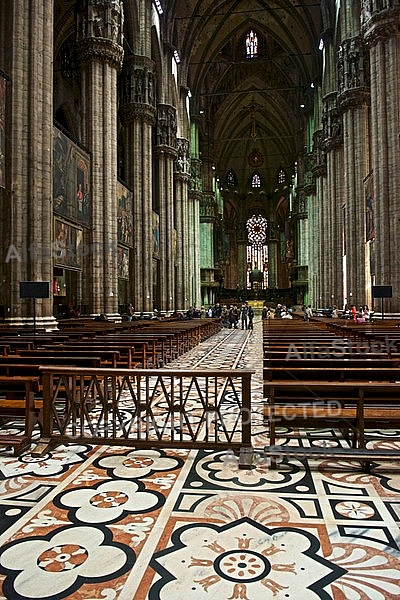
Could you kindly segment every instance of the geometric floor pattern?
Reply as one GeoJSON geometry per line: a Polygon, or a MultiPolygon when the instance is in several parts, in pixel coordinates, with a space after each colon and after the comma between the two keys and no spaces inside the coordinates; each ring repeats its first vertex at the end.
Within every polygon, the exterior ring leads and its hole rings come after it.
{"type": "MultiPolygon", "coordinates": [[[[239,470],[236,456],[225,451],[137,450],[128,447],[72,445],[58,447],[41,459],[27,453],[19,457],[4,449],[0,453],[0,598],[50,600],[69,598],[76,600],[141,600],[210,599],[279,600],[290,599],[379,600],[400,598],[400,464],[377,464],[370,475],[361,472],[356,462],[283,460],[274,471],[260,451],[251,470],[239,470]]],[[[256,369],[252,387],[252,402],[262,415],[262,374],[261,323],[257,323],[237,366],[256,369]]],[[[174,366],[189,367],[226,335],[223,331],[178,360],[174,366]]],[[[254,446],[261,449],[266,443],[266,430],[256,416],[254,426],[254,446]]],[[[392,431],[384,442],[374,440],[374,432],[369,432],[369,445],[385,444],[400,449],[398,432],[392,431]]],[[[235,344],[230,335],[229,347],[220,346],[221,367],[235,344]]],[[[318,445],[318,435],[307,431],[304,445],[318,445]]],[[[242,343],[246,332],[237,331],[237,344],[242,343]]],[[[332,444],[342,444],[332,431],[332,444]]],[[[285,444],[284,432],[279,443],[285,444]]]]}

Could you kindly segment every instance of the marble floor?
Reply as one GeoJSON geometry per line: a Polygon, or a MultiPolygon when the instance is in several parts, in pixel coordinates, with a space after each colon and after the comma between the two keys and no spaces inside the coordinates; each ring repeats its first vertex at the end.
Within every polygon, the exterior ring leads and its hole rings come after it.
{"type": "MultiPolygon", "coordinates": [[[[252,470],[239,469],[236,456],[226,452],[174,450],[138,450],[122,447],[62,446],[40,459],[27,453],[18,458],[4,448],[0,453],[0,597],[15,600],[57,600],[67,598],[83,600],[167,600],[194,599],[242,600],[291,599],[379,600],[400,598],[400,464],[375,465],[371,474],[362,473],[357,462],[284,460],[273,471],[261,451],[268,440],[263,418],[261,325],[258,321],[236,366],[255,369],[251,391],[255,415],[252,426],[256,459],[252,470]]],[[[167,367],[191,367],[219,341],[223,342],[227,331],[223,331],[167,367]]],[[[369,446],[387,445],[400,450],[399,431],[386,432],[387,440],[378,440],[378,432],[370,431],[369,446]]],[[[238,330],[220,350],[221,366],[248,333],[238,330]]],[[[319,445],[318,432],[308,431],[301,444],[319,445]]],[[[330,444],[344,443],[332,430],[330,444]]],[[[278,443],[297,443],[282,435],[278,443]]],[[[215,352],[210,360],[215,368],[215,352]]]]}

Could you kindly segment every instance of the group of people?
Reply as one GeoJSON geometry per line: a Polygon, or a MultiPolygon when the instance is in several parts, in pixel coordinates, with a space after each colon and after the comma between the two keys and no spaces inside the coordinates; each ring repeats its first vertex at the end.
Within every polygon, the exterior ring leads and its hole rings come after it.
{"type": "Polygon", "coordinates": [[[344,311],[344,315],[349,314],[350,318],[351,318],[356,322],[364,322],[371,321],[372,317],[372,312],[366,304],[358,308],[353,304],[349,310],[346,304],[344,311]]]}
{"type": "Polygon", "coordinates": [[[218,303],[214,306],[209,308],[206,313],[207,317],[217,318],[221,319],[222,327],[238,329],[240,325],[242,330],[253,330],[254,308],[246,302],[243,302],[240,306],[233,304],[228,307],[228,305],[222,305],[218,303]]]}

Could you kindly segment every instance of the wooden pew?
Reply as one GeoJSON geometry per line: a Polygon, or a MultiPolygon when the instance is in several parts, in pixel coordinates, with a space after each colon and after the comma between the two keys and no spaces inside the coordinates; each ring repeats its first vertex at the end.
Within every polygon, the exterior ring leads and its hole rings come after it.
{"type": "Polygon", "coordinates": [[[100,358],[101,366],[116,368],[120,357],[119,351],[100,348],[92,348],[88,346],[81,350],[73,349],[69,345],[61,347],[52,344],[51,346],[39,347],[33,350],[19,350],[18,355],[21,356],[27,356],[32,358],[50,355],[58,360],[63,357],[70,359],[79,358],[77,359],[94,358],[100,358]]]}
{"type": "MultiPolygon", "coordinates": [[[[263,339],[264,419],[269,422],[270,436],[270,446],[265,449],[265,454],[274,459],[280,454],[285,454],[286,446],[276,447],[276,429],[280,426],[293,428],[293,434],[284,434],[285,438],[302,436],[301,429],[337,427],[353,447],[349,449],[328,448],[323,450],[330,458],[348,456],[360,459],[364,467],[368,469],[372,454],[365,446],[365,427],[384,429],[400,426],[400,355],[382,350],[373,353],[367,336],[357,336],[357,327],[347,326],[329,330],[337,335],[330,338],[316,333],[306,324],[293,329],[264,326],[263,339]],[[343,334],[349,335],[349,331],[355,332],[346,339],[343,334]]],[[[383,448],[375,455],[381,459],[393,459],[394,453],[383,448]]],[[[304,448],[304,456],[316,456],[316,448],[304,448]]],[[[288,453],[294,456],[297,448],[288,447],[288,453]]],[[[387,329],[377,335],[387,336],[387,329]]],[[[321,441],[326,438],[322,434],[317,437],[321,441]]]]}
{"type": "Polygon", "coordinates": [[[278,422],[280,426],[299,427],[321,427],[334,426],[349,430],[353,437],[353,448],[365,448],[365,424],[372,425],[378,429],[395,427],[400,425],[400,381],[358,381],[354,380],[340,381],[307,380],[299,381],[276,380],[269,383],[269,402],[266,410],[270,433],[270,443],[273,447],[276,442],[276,427],[278,422]]]}

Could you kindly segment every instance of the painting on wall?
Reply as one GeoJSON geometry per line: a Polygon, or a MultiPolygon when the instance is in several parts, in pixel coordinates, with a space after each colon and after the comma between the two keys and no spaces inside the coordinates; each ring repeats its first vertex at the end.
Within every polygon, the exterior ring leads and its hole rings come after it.
{"type": "Polygon", "coordinates": [[[125,248],[121,246],[118,246],[117,272],[118,278],[129,279],[129,249],[125,248]]]}
{"type": "Polygon", "coordinates": [[[373,177],[372,173],[366,177],[364,181],[365,191],[365,201],[366,223],[366,241],[372,241],[375,237],[374,214],[374,198],[373,181],[373,177]]]}
{"type": "Polygon", "coordinates": [[[53,156],[54,160],[53,177],[53,209],[56,214],[75,221],[84,225],[89,225],[91,208],[90,185],[90,160],[88,155],[61,132],[56,128],[54,128],[54,145],[53,156]]]}
{"type": "Polygon", "coordinates": [[[53,250],[53,256],[55,260],[55,265],[73,269],[82,269],[83,243],[83,230],[75,227],[60,220],[56,219],[55,222],[55,232],[53,250]]]}
{"type": "Polygon", "coordinates": [[[0,73],[0,186],[5,187],[5,119],[6,97],[7,80],[0,73]]]}
{"type": "Polygon", "coordinates": [[[118,243],[124,244],[131,247],[133,246],[133,218],[132,213],[133,193],[119,182],[117,182],[117,221],[118,243]]]}
{"type": "Polygon", "coordinates": [[[153,248],[153,258],[159,258],[160,254],[160,227],[159,214],[153,211],[152,216],[152,226],[153,248]]]}

